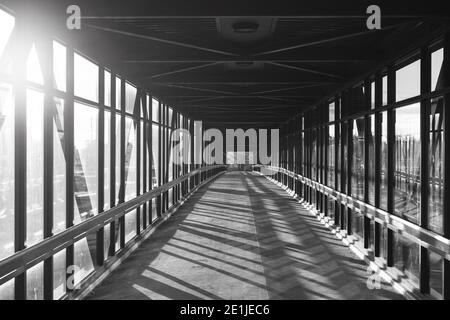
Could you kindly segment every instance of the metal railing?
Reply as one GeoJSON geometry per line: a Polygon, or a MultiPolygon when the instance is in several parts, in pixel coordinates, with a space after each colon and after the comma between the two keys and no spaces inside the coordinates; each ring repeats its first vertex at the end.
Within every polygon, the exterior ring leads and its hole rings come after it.
{"type": "Polygon", "coordinates": [[[431,250],[445,259],[450,260],[450,240],[432,231],[426,229],[393,214],[357,199],[342,192],[336,190],[320,183],[288,170],[280,167],[264,166],[256,166],[267,170],[284,174],[325,195],[350,209],[357,214],[365,216],[390,229],[410,239],[421,246],[431,250]]]}
{"type": "MultiPolygon", "coordinates": [[[[78,241],[84,238],[89,234],[93,233],[126,214],[127,213],[141,206],[177,185],[182,183],[188,179],[204,172],[211,172],[211,178],[200,181],[196,188],[206,183],[226,169],[226,165],[216,165],[212,166],[202,167],[192,171],[159,187],[153,189],[129,201],[120,204],[110,209],[69,228],[55,235],[45,239],[35,245],[18,252],[0,262],[0,285],[21,274],[30,268],[72,245],[78,241]]],[[[153,223],[159,220],[157,218],[153,223]]]]}

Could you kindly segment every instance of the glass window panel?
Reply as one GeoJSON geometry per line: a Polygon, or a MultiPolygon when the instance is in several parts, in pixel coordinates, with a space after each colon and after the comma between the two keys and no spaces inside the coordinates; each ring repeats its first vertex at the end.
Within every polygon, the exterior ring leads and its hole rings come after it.
{"type": "Polygon", "coordinates": [[[442,295],[443,268],[443,257],[431,251],[429,251],[430,269],[430,283],[431,293],[438,297],[442,295]]]}
{"type": "Polygon", "coordinates": [[[104,102],[105,106],[111,106],[111,74],[109,71],[105,70],[104,73],[104,102]]]}
{"type": "Polygon", "coordinates": [[[152,186],[153,188],[159,186],[159,125],[152,125],[152,186]]]}
{"type": "Polygon", "coordinates": [[[110,237],[110,228],[111,230],[110,224],[108,224],[104,226],[104,256],[106,259],[109,255],[110,237]]]}
{"type": "Polygon", "coordinates": [[[75,144],[74,157],[74,183],[75,205],[75,223],[78,223],[89,218],[97,214],[98,210],[98,200],[97,196],[98,188],[98,109],[85,105],[79,103],[75,103],[74,110],[74,140],[75,144]]]}
{"type": "Polygon", "coordinates": [[[104,117],[104,165],[104,211],[108,210],[111,206],[111,196],[110,192],[111,188],[111,113],[105,110],[104,117]]]}
{"type": "Polygon", "coordinates": [[[136,210],[134,210],[126,214],[125,219],[125,242],[127,242],[133,238],[135,235],[136,237],[136,210]]]}
{"type": "Polygon", "coordinates": [[[396,101],[404,100],[415,96],[420,95],[420,60],[416,60],[416,61],[396,71],[396,101]]]}
{"type": "Polygon", "coordinates": [[[394,162],[395,166],[394,173],[395,188],[394,186],[395,206],[395,214],[399,215],[413,222],[419,223],[420,211],[420,157],[421,153],[420,128],[420,105],[419,103],[395,109],[395,153],[394,162]]]}
{"type": "Polygon", "coordinates": [[[342,160],[342,173],[341,177],[342,189],[343,192],[347,193],[347,188],[348,188],[347,184],[347,180],[348,156],[348,141],[347,137],[348,123],[342,123],[341,126],[341,132],[342,156],[341,154],[342,160]]]}
{"type": "Polygon", "coordinates": [[[118,113],[115,116],[115,123],[116,121],[115,128],[115,180],[115,184],[116,204],[119,199],[120,184],[121,178],[120,166],[121,162],[121,117],[118,113]]]}
{"type": "Polygon", "coordinates": [[[85,238],[75,243],[74,248],[74,286],[78,286],[84,278],[86,278],[90,273],[94,271],[94,266],[93,261],[95,261],[92,255],[88,245],[88,240],[85,238]]]}
{"type": "Polygon", "coordinates": [[[55,234],[64,230],[66,225],[66,163],[64,153],[64,100],[58,98],[54,98],[56,110],[53,121],[53,177],[53,208],[54,212],[53,223],[53,233],[55,234]]]}
{"type": "Polygon", "coordinates": [[[375,107],[375,82],[371,82],[371,109],[374,109],[375,107]]]}
{"type": "Polygon", "coordinates": [[[152,116],[150,111],[151,109],[151,99],[149,95],[147,93],[146,98],[146,110],[147,114],[146,118],[147,120],[151,120],[151,116],[152,116]]]}
{"type": "Polygon", "coordinates": [[[172,138],[172,129],[169,129],[168,132],[168,153],[169,157],[168,162],[168,182],[172,181],[173,179],[173,162],[172,143],[173,145],[172,138]]]}
{"type": "Polygon", "coordinates": [[[368,189],[369,203],[373,205],[375,204],[375,147],[375,115],[370,115],[368,125],[369,123],[369,128],[367,128],[368,132],[368,155],[367,153],[369,169],[368,170],[368,189]]]}
{"type": "Polygon", "coordinates": [[[431,100],[431,108],[429,114],[430,127],[429,140],[429,151],[428,155],[429,167],[429,184],[428,207],[428,218],[429,228],[434,231],[441,234],[443,233],[443,210],[444,188],[444,139],[443,116],[444,99],[441,97],[431,100]]]}
{"type": "Polygon", "coordinates": [[[331,122],[335,120],[335,102],[333,102],[329,104],[329,121],[331,122]]]}
{"type": "Polygon", "coordinates": [[[380,226],[381,230],[380,235],[380,257],[385,260],[387,259],[387,238],[388,228],[385,226],[380,226]]]}
{"type": "Polygon", "coordinates": [[[334,180],[335,172],[335,128],[334,124],[329,126],[328,145],[328,186],[334,188],[335,184],[335,178],[334,180]]]}
{"type": "Polygon", "coordinates": [[[353,121],[353,132],[352,136],[353,144],[352,172],[352,184],[351,182],[352,196],[364,201],[364,173],[365,167],[364,163],[365,155],[365,150],[364,146],[365,142],[365,118],[360,118],[353,121]]]}
{"type": "MultiPolygon", "coordinates": [[[[140,147],[139,145],[140,153],[140,161],[139,159],[140,167],[140,174],[139,178],[140,184],[140,194],[141,194],[145,193],[144,186],[144,179],[147,177],[144,177],[144,156],[146,151],[146,147],[144,144],[144,123],[141,119],[140,124],[140,147]]],[[[147,182],[145,186],[148,186],[147,182]]]]}
{"type": "Polygon", "coordinates": [[[353,211],[352,218],[352,226],[354,239],[356,240],[355,243],[359,248],[363,248],[364,244],[363,239],[364,235],[363,234],[363,216],[360,215],[354,212],[353,211]]]}
{"type": "Polygon", "coordinates": [[[382,79],[382,104],[383,106],[387,104],[388,103],[387,99],[388,95],[387,76],[384,76],[382,79]]]}
{"type": "Polygon", "coordinates": [[[404,272],[407,277],[415,284],[418,285],[418,281],[420,272],[419,267],[419,256],[420,246],[413,241],[405,237],[398,233],[394,233],[394,243],[393,247],[394,251],[394,264],[397,269],[404,272]]]}
{"type": "MultiPolygon", "coordinates": [[[[14,109],[13,90],[12,85],[0,82],[0,260],[14,253],[14,170],[15,166],[14,157],[14,109]]],[[[8,291],[5,286],[2,290],[8,291]]],[[[2,292],[0,289],[0,297],[2,297],[2,292]]]]}
{"type": "Polygon", "coordinates": [[[53,41],[53,61],[54,83],[57,90],[66,91],[66,47],[59,43],[60,42],[53,41]]]}
{"type": "Polygon", "coordinates": [[[127,82],[125,84],[125,96],[126,112],[132,114],[133,114],[136,97],[137,91],[136,87],[133,86],[127,82]]]}
{"type": "MultiPolygon", "coordinates": [[[[4,11],[0,9],[0,62],[6,56],[5,51],[13,31],[15,24],[15,18],[11,15],[4,11]]],[[[7,58],[8,62],[7,64],[0,63],[0,72],[11,73],[11,62],[10,64],[11,59],[7,58]]]]}
{"type": "Polygon", "coordinates": [[[152,121],[157,122],[159,122],[159,103],[156,99],[152,99],[152,121]]]}
{"type": "Polygon", "coordinates": [[[3,300],[13,300],[15,299],[14,286],[15,279],[13,278],[0,286],[0,301],[3,300]]]}
{"type": "Polygon", "coordinates": [[[53,284],[54,292],[53,290],[54,299],[57,299],[64,295],[66,291],[66,250],[61,250],[53,256],[53,284]]]}
{"type": "Polygon", "coordinates": [[[312,179],[317,181],[317,134],[315,129],[313,129],[311,139],[312,139],[311,146],[311,163],[312,179]]]}
{"type": "Polygon", "coordinates": [[[92,62],[80,55],[74,52],[74,92],[76,96],[89,100],[96,102],[98,102],[99,69],[98,66],[92,62]]]}
{"type": "Polygon", "coordinates": [[[444,49],[442,48],[433,52],[431,55],[431,91],[438,90],[436,89],[441,89],[443,86],[442,82],[443,80],[442,66],[443,64],[444,49]]]}
{"type": "Polygon", "coordinates": [[[122,80],[118,77],[116,77],[116,108],[117,110],[121,110],[121,86],[122,80]]]}
{"type": "MultiPolygon", "coordinates": [[[[340,135],[339,128],[340,128],[339,124],[336,125],[337,133],[335,137],[335,147],[337,151],[335,160],[336,176],[337,181],[336,182],[339,191],[340,190],[341,190],[340,186],[341,186],[340,182],[341,180],[341,170],[340,165],[341,161],[340,156],[341,152],[340,147],[340,138],[339,133],[340,135]]],[[[303,133],[302,136],[302,141],[304,141],[303,138],[303,133]]],[[[305,153],[306,149],[305,148],[303,153],[305,153]]]]}
{"type": "Polygon", "coordinates": [[[44,153],[43,140],[43,123],[44,95],[43,93],[31,90],[27,90],[27,113],[26,117],[27,123],[27,166],[26,170],[27,180],[27,239],[26,241],[28,247],[43,239],[43,171],[44,167],[43,160],[44,153]]]}
{"type": "Polygon", "coordinates": [[[380,208],[386,210],[387,210],[387,205],[388,183],[388,177],[387,173],[388,165],[388,159],[387,155],[388,151],[387,115],[387,111],[381,113],[380,118],[381,116],[381,139],[380,170],[380,208]]]}
{"type": "Polygon", "coordinates": [[[172,108],[168,108],[168,113],[169,117],[168,124],[169,126],[173,127],[173,122],[172,124],[173,118],[173,112],[172,108]]]}
{"type": "Polygon", "coordinates": [[[26,271],[26,275],[27,279],[26,284],[27,289],[26,296],[27,300],[43,300],[43,262],[41,262],[26,271]]]}
{"type": "Polygon", "coordinates": [[[35,45],[33,44],[30,52],[27,59],[27,80],[38,84],[43,85],[43,75],[41,67],[36,49],[35,45]]]}
{"type": "Polygon", "coordinates": [[[137,180],[136,172],[137,156],[136,133],[136,125],[132,118],[126,117],[126,138],[127,144],[125,150],[126,150],[125,159],[125,175],[126,179],[125,194],[125,201],[131,200],[136,197],[136,178],[137,180]]]}

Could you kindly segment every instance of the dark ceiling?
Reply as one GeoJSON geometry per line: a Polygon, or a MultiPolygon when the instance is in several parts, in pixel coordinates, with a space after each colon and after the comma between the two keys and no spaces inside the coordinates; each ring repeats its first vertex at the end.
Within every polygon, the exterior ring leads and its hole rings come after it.
{"type": "Polygon", "coordinates": [[[390,1],[380,5],[382,12],[382,30],[368,30],[366,26],[366,9],[370,2],[334,1],[272,1],[271,5],[260,1],[105,1],[88,1],[44,0],[39,2],[39,9],[46,13],[54,23],[56,33],[93,58],[111,65],[128,78],[148,88],[151,93],[183,112],[216,126],[241,127],[275,127],[303,109],[308,108],[346,84],[376,67],[377,65],[432,33],[448,27],[448,22],[438,2],[424,2],[419,5],[404,1],[390,1]],[[81,6],[83,19],[81,31],[68,31],[63,27],[66,18],[65,9],[69,3],[81,6]]]}

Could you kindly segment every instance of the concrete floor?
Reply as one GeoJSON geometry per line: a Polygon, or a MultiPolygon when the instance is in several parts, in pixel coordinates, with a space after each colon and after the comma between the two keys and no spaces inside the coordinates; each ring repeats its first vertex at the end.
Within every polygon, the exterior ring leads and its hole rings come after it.
{"type": "Polygon", "coordinates": [[[402,299],[388,284],[383,284],[381,289],[369,290],[366,285],[368,277],[367,266],[301,206],[282,189],[255,173],[239,172],[229,172],[201,189],[145,242],[90,295],[87,299],[402,299]]]}

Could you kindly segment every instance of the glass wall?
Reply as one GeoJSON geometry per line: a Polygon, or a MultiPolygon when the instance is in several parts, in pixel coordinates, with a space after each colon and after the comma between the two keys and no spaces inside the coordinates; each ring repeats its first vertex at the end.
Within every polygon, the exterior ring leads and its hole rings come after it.
{"type": "MultiPolygon", "coordinates": [[[[60,234],[68,227],[82,223],[123,201],[128,201],[160,184],[160,172],[166,173],[164,181],[176,178],[167,152],[171,130],[175,128],[180,115],[174,109],[166,108],[166,115],[160,117],[159,102],[124,78],[68,47],[61,41],[43,37],[38,45],[32,42],[28,42],[24,47],[29,48],[17,66],[24,65],[23,82],[12,82],[13,60],[23,55],[13,54],[15,20],[13,16],[0,9],[0,262],[23,248],[30,248],[50,236],[60,234]],[[17,189],[24,202],[19,209],[15,203],[17,189]],[[26,216],[23,225],[15,219],[17,214],[26,216]],[[17,172],[23,172],[24,179],[15,180],[17,172]],[[19,159],[14,158],[17,152],[24,155],[19,159]],[[42,67],[49,67],[53,72],[45,72],[42,67]],[[69,79],[69,70],[73,70],[73,79],[69,79]],[[51,169],[51,175],[44,175],[47,169],[51,169]],[[43,49],[49,49],[52,54],[47,54],[43,49]],[[160,127],[167,131],[162,136],[160,127]],[[162,164],[168,171],[160,170],[162,164]],[[99,87],[104,90],[100,96],[99,87]],[[24,239],[15,236],[19,233],[24,239]],[[147,109],[143,110],[145,100],[147,109]]],[[[122,220],[104,226],[102,233],[91,232],[68,247],[61,247],[48,262],[52,264],[51,268],[44,267],[47,262],[41,261],[25,271],[25,280],[21,286],[22,277],[7,281],[4,274],[0,275],[0,300],[17,298],[38,299],[49,297],[56,299],[63,298],[68,292],[67,287],[73,274],[76,286],[95,271],[105,260],[110,259],[144,228],[143,221],[145,216],[148,226],[151,222],[141,206],[138,211],[128,212],[122,220]],[[44,278],[53,280],[44,283],[44,278]],[[14,288],[18,280],[19,287],[14,288]]],[[[152,201],[152,218],[156,220],[157,200],[152,201]]],[[[32,41],[36,39],[20,39],[20,41],[32,41]]]]}
{"type": "MultiPolygon", "coordinates": [[[[326,98],[334,100],[336,96],[342,95],[335,103],[324,102],[298,115],[305,119],[308,126],[302,130],[302,141],[298,143],[304,156],[302,167],[302,176],[316,183],[306,184],[304,198],[313,207],[324,211],[331,216],[335,213],[342,237],[346,237],[350,218],[352,235],[360,249],[374,249],[375,257],[374,262],[400,279],[401,284],[409,288],[413,287],[426,293],[430,284],[432,296],[441,297],[442,293],[445,255],[436,243],[446,246],[446,242],[440,236],[445,235],[444,224],[446,220],[444,209],[447,200],[445,196],[445,141],[446,103],[444,93],[448,88],[444,74],[445,59],[448,55],[443,47],[443,38],[430,41],[428,45],[370,75],[355,86],[350,86],[341,92],[326,98]],[[323,186],[321,171],[327,167],[327,187],[323,186]],[[336,189],[344,194],[338,203],[332,200],[337,191],[328,189],[336,189]],[[374,216],[385,221],[375,222],[374,216]],[[319,138],[325,129],[324,139],[319,138]],[[327,207],[322,206],[325,198],[327,207]]],[[[279,140],[289,142],[289,124],[281,127],[285,133],[279,140]]],[[[281,146],[280,154],[289,155],[292,146],[286,143],[281,146]]],[[[278,174],[277,180],[288,186],[289,178],[284,174],[278,174]]],[[[292,157],[286,157],[283,166],[292,168],[292,157]]]]}

